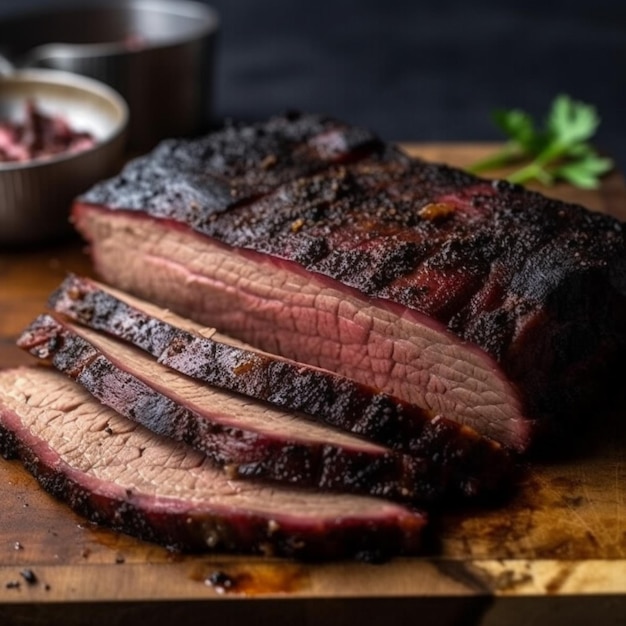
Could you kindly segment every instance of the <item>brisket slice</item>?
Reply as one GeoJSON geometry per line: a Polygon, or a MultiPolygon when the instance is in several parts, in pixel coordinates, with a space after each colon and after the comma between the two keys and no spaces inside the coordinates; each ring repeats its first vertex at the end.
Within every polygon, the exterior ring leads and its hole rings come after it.
{"type": "MultiPolygon", "coordinates": [[[[432,419],[417,407],[330,372],[234,344],[232,339],[139,299],[87,278],[70,275],[50,297],[49,304],[55,310],[85,325],[125,340],[153,355],[162,364],[214,386],[265,401],[275,406],[303,413],[331,425],[424,460],[435,476],[440,473],[440,487],[432,490],[433,494],[441,492],[446,483],[445,491],[472,494],[490,492],[511,478],[511,458],[498,444],[478,435],[475,431],[439,416],[432,419]]],[[[411,491],[419,488],[420,481],[411,491]]]]}
{"type": "Polygon", "coordinates": [[[422,514],[383,500],[353,495],[320,493],[262,485],[242,480],[233,480],[209,463],[203,455],[186,446],[158,436],[102,405],[71,380],[48,368],[17,368],[0,372],[0,452],[7,458],[18,457],[45,489],[94,522],[181,550],[200,551],[225,551],[282,555],[310,559],[340,558],[348,556],[379,557],[418,552],[425,519],[422,514]]]}
{"type": "Polygon", "coordinates": [[[507,476],[496,463],[494,468],[482,464],[476,468],[467,463],[437,463],[426,457],[404,455],[295,415],[283,412],[233,393],[209,387],[167,368],[136,349],[93,331],[43,314],[34,321],[18,340],[19,345],[40,358],[49,359],[56,368],[78,382],[103,403],[154,432],[186,443],[204,453],[231,476],[267,479],[286,484],[379,496],[402,501],[428,501],[461,495],[474,496],[502,482],[507,476]],[[475,470],[485,475],[484,480],[475,470]]]}
{"type": "Polygon", "coordinates": [[[501,182],[490,182],[451,168],[411,159],[363,132],[313,115],[294,118],[275,118],[263,124],[236,127],[193,141],[167,141],[150,154],[131,163],[118,176],[91,189],[75,205],[72,219],[89,243],[97,272],[108,282],[191,317],[264,350],[329,369],[456,420],[517,449],[525,449],[538,425],[572,417],[595,391],[599,371],[626,342],[626,259],[622,224],[614,219],[501,182]],[[328,159],[328,146],[337,146],[338,159],[328,159]],[[361,144],[348,138],[368,136],[361,144]]]}

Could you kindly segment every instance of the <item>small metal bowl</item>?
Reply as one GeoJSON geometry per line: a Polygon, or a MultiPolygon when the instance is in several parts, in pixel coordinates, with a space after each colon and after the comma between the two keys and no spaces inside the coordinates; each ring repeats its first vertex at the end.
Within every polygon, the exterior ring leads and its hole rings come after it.
{"type": "Polygon", "coordinates": [[[95,146],[79,152],[59,154],[51,157],[22,162],[0,162],[0,245],[34,244],[59,238],[72,231],[68,218],[70,205],[74,198],[96,182],[115,173],[122,164],[128,120],[128,109],[122,97],[109,87],[95,80],[69,73],[46,70],[27,70],[0,77],[0,120],[17,120],[22,119],[26,101],[32,99],[43,113],[62,116],[74,130],[91,132],[95,140],[95,146]]]}

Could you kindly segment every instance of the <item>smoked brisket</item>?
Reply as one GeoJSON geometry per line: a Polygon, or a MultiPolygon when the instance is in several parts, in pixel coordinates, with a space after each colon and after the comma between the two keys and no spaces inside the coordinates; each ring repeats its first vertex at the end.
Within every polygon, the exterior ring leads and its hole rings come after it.
{"type": "Polygon", "coordinates": [[[525,450],[537,430],[559,422],[566,425],[594,394],[603,369],[626,342],[626,260],[623,226],[618,220],[499,181],[484,180],[452,168],[411,158],[369,133],[317,115],[276,117],[259,124],[234,126],[200,139],[164,142],[154,152],[129,163],[119,176],[95,186],[78,200],[73,209],[73,222],[89,243],[96,271],[109,283],[167,307],[262,349],[333,371],[469,426],[517,450],[525,450]]]}
{"type": "Polygon", "coordinates": [[[324,493],[233,479],[192,448],[154,434],[99,403],[80,386],[54,370],[41,367],[0,370],[0,453],[7,458],[19,458],[47,491],[69,504],[75,511],[93,521],[178,550],[236,552],[290,556],[315,560],[346,557],[383,558],[398,554],[415,554],[420,548],[425,515],[384,500],[353,495],[324,493]]]}

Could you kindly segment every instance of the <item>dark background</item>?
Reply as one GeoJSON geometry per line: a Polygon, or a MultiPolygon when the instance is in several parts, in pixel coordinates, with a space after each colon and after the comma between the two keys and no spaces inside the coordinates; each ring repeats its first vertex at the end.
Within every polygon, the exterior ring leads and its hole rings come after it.
{"type": "MultiPolygon", "coordinates": [[[[292,108],[329,113],[374,129],[386,139],[424,141],[501,139],[489,114],[495,107],[519,107],[541,117],[555,95],[562,92],[596,105],[603,120],[595,143],[615,158],[621,168],[626,169],[626,147],[623,118],[626,111],[626,3],[622,0],[528,0],[516,3],[491,0],[461,0],[430,2],[391,0],[211,0],[221,17],[215,110],[216,118],[257,119],[292,108]]],[[[41,7],[68,4],[51,0],[0,0],[0,17],[41,7]]]]}

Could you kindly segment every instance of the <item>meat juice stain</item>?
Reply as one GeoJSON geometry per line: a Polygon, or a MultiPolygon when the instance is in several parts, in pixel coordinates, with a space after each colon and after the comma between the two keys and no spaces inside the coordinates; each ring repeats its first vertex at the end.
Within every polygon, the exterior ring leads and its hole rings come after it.
{"type": "Polygon", "coordinates": [[[305,568],[297,565],[285,563],[250,565],[230,564],[226,565],[220,564],[197,563],[192,566],[189,577],[195,581],[201,582],[210,587],[220,594],[233,594],[251,596],[292,593],[304,588],[308,579],[305,568]]]}
{"type": "Polygon", "coordinates": [[[176,562],[185,558],[180,553],[173,552],[158,544],[143,541],[135,537],[86,521],[84,526],[89,532],[89,541],[83,548],[81,555],[83,560],[87,559],[100,561],[104,558],[107,562],[111,562],[119,566],[125,563],[142,563],[148,561],[155,563],[165,563],[176,562]]]}

